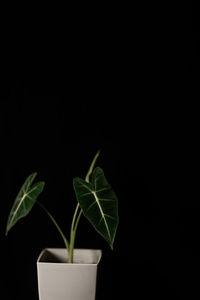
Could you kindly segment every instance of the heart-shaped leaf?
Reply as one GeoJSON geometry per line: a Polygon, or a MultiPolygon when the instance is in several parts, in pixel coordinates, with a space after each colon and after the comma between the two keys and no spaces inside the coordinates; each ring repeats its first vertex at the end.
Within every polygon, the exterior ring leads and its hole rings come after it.
{"type": "Polygon", "coordinates": [[[21,188],[19,192],[11,209],[8,219],[6,230],[6,234],[7,236],[9,230],[15,225],[17,221],[23,217],[25,217],[30,211],[35,203],[37,199],[37,198],[42,191],[44,187],[44,182],[38,182],[31,186],[31,185],[37,174],[38,173],[34,173],[30,175],[29,175],[24,183],[21,188]]]}
{"type": "Polygon", "coordinates": [[[77,199],[84,214],[94,227],[98,233],[100,233],[106,240],[109,244],[113,250],[113,244],[119,220],[118,215],[118,201],[116,196],[112,188],[108,183],[101,168],[96,167],[92,174],[92,181],[93,182],[89,183],[84,180],[80,178],[74,178],[73,184],[77,199]]]}

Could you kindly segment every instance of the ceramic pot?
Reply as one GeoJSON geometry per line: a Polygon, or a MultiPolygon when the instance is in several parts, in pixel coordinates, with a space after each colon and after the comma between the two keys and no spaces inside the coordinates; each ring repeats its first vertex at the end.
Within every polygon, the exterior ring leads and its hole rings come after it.
{"type": "Polygon", "coordinates": [[[95,300],[96,287],[97,267],[102,255],[101,250],[83,249],[74,249],[74,263],[72,264],[67,262],[68,260],[68,253],[66,249],[58,248],[45,248],[41,253],[37,261],[38,284],[39,292],[39,300],[95,300]]]}

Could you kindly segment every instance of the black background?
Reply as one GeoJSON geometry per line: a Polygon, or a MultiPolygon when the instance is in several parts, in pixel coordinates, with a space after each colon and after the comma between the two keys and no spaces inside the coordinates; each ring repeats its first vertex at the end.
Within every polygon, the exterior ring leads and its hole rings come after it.
{"type": "Polygon", "coordinates": [[[103,250],[103,257],[99,267],[97,290],[97,299],[115,299],[121,295],[127,299],[145,299],[150,296],[156,299],[174,299],[193,298],[199,294],[198,286],[199,252],[198,240],[199,236],[199,205],[196,197],[190,195],[198,183],[193,171],[188,171],[196,162],[194,157],[197,150],[196,139],[189,125],[194,129],[198,123],[195,113],[195,105],[190,112],[184,77],[197,76],[194,66],[194,52],[181,51],[180,45],[191,43],[191,35],[194,31],[183,28],[177,35],[167,21],[167,13],[160,7],[159,14],[151,7],[140,10],[136,7],[134,16],[128,8],[121,10],[119,15],[114,9],[100,16],[95,13],[91,22],[85,18],[83,23],[70,22],[61,17],[56,28],[54,19],[36,33],[34,26],[29,28],[29,33],[21,36],[15,33],[15,48],[23,45],[20,58],[16,55],[16,51],[10,52],[15,55],[12,66],[12,54],[5,59],[7,66],[1,82],[0,118],[1,150],[1,222],[0,230],[1,240],[1,292],[6,295],[5,299],[38,299],[36,260],[41,250],[46,247],[63,247],[62,240],[48,218],[38,207],[34,208],[28,217],[20,221],[10,232],[7,238],[4,234],[9,211],[16,195],[25,178],[32,172],[38,171],[37,180],[44,180],[46,185],[40,199],[49,209],[63,228],[69,231],[72,215],[76,204],[72,184],[73,177],[84,177],[92,158],[98,149],[102,150],[98,161],[119,198],[119,211],[120,221],[113,252],[83,217],[80,223],[75,247],[86,248],[99,248],[103,250]],[[188,196],[187,191],[189,181],[193,182],[188,196]]]}

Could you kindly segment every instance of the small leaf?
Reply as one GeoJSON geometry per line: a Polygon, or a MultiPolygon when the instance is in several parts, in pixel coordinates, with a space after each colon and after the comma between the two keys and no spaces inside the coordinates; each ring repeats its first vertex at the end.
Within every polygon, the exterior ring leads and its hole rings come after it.
{"type": "Polygon", "coordinates": [[[43,190],[44,186],[44,182],[39,182],[35,183],[32,187],[31,185],[35,178],[37,174],[38,173],[34,173],[30,175],[29,175],[24,183],[21,188],[19,192],[11,209],[8,219],[6,230],[6,234],[7,236],[9,230],[16,224],[18,220],[24,217],[30,212],[36,201],[38,196],[43,190]]]}
{"type": "Polygon", "coordinates": [[[108,183],[101,168],[97,167],[93,172],[92,177],[92,181],[93,182],[89,183],[80,178],[75,178],[73,182],[74,188],[76,195],[77,199],[84,214],[94,227],[98,233],[100,233],[109,244],[113,250],[113,245],[119,220],[118,215],[118,200],[112,188],[108,183]]]}

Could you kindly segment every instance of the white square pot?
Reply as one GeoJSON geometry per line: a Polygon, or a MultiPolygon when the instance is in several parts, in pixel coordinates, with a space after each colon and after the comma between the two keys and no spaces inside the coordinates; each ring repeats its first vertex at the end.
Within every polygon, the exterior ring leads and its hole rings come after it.
{"type": "Polygon", "coordinates": [[[68,257],[68,253],[66,249],[56,248],[45,248],[41,253],[37,261],[38,284],[39,292],[39,300],[95,300],[96,286],[97,267],[102,255],[101,250],[79,249],[74,249],[74,264],[67,263],[68,257]]]}

